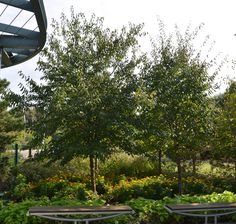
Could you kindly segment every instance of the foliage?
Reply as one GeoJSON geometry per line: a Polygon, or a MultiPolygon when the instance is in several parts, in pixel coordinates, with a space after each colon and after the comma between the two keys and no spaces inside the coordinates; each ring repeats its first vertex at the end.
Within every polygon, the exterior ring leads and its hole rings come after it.
{"type": "Polygon", "coordinates": [[[19,173],[26,177],[26,181],[29,182],[38,182],[47,178],[57,175],[63,167],[59,164],[58,163],[54,163],[49,165],[47,160],[42,161],[38,161],[32,160],[28,159],[30,160],[27,160],[23,163],[19,165],[18,170],[19,173]]]}
{"type": "Polygon", "coordinates": [[[162,186],[161,179],[162,178],[152,177],[147,177],[142,179],[134,180],[136,179],[128,180],[120,180],[119,184],[112,186],[110,190],[107,195],[108,197],[108,201],[116,202],[120,202],[121,203],[127,200],[134,198],[142,197],[146,198],[155,199],[160,199],[167,195],[169,196],[173,196],[172,191],[173,190],[167,187],[169,186],[162,186]]]}
{"type": "Polygon", "coordinates": [[[5,153],[9,145],[13,143],[17,136],[19,130],[22,129],[22,115],[18,110],[18,112],[10,108],[11,100],[9,96],[10,90],[8,89],[9,83],[8,81],[4,79],[0,79],[0,154],[1,152],[0,159],[0,174],[1,172],[0,181],[0,191],[3,191],[7,186],[6,181],[9,176],[10,172],[10,168],[9,157],[5,155],[5,153]]]}
{"type": "Polygon", "coordinates": [[[138,77],[137,74],[138,68],[141,63],[141,58],[138,52],[138,37],[141,35],[142,25],[134,25],[130,24],[129,28],[123,27],[120,31],[104,28],[103,19],[92,15],[89,20],[82,13],[76,14],[72,9],[71,16],[69,19],[63,14],[61,18],[61,23],[54,21],[52,25],[53,29],[53,33],[48,37],[48,46],[42,51],[41,58],[38,63],[38,69],[43,73],[42,78],[44,84],[39,85],[29,78],[21,74],[26,79],[27,87],[22,85],[22,91],[21,102],[25,108],[34,108],[39,115],[35,121],[29,124],[29,129],[33,135],[32,144],[43,149],[40,154],[48,157],[53,160],[61,160],[64,162],[68,162],[76,156],[90,157],[90,166],[93,190],[95,190],[95,162],[96,158],[103,159],[118,147],[123,149],[132,147],[131,135],[134,128],[131,121],[136,105],[134,94],[138,85],[137,81],[138,77]]]}
{"type": "Polygon", "coordinates": [[[87,200],[93,198],[93,194],[91,191],[87,190],[86,183],[82,183],[76,178],[71,177],[67,178],[60,176],[56,176],[45,179],[40,181],[36,183],[31,182],[27,182],[25,177],[21,174],[18,174],[16,181],[16,185],[11,191],[7,192],[7,197],[14,201],[21,201],[26,199],[35,198],[35,199],[39,198],[46,197],[50,199],[55,198],[59,198],[79,200],[87,200]]]}
{"type": "MultiPolygon", "coordinates": [[[[163,224],[172,223],[196,223],[197,220],[199,224],[199,219],[192,219],[194,218],[189,219],[186,217],[169,213],[164,209],[164,205],[168,204],[172,204],[195,203],[199,203],[222,202],[234,202],[236,199],[236,195],[230,192],[226,191],[220,194],[214,193],[208,195],[198,196],[188,196],[190,195],[177,196],[173,198],[166,197],[162,200],[157,200],[157,201],[149,199],[150,200],[139,198],[141,199],[134,199],[127,202],[127,204],[131,206],[138,214],[138,218],[140,222],[145,223],[159,223],[163,224]]],[[[236,216],[234,215],[231,219],[235,220],[236,216]]]]}
{"type": "Polygon", "coordinates": [[[23,163],[19,165],[18,170],[18,172],[22,174],[26,177],[28,183],[29,182],[38,182],[57,175],[70,176],[74,176],[74,175],[82,177],[87,176],[89,175],[88,162],[88,161],[81,158],[76,157],[68,163],[63,165],[58,161],[52,162],[54,163],[49,163],[49,160],[45,159],[46,160],[37,160],[33,159],[27,160],[23,163]]]}
{"type": "Polygon", "coordinates": [[[6,181],[9,174],[10,169],[9,158],[8,156],[1,156],[0,159],[0,172],[1,174],[0,179],[0,183],[4,182],[6,181]]]}
{"type": "Polygon", "coordinates": [[[51,221],[47,219],[40,218],[33,216],[27,216],[27,212],[30,207],[37,206],[44,206],[55,205],[59,206],[61,205],[65,206],[66,205],[70,206],[81,205],[90,205],[99,206],[104,204],[104,201],[100,200],[101,199],[84,201],[72,200],[67,200],[63,199],[63,200],[58,199],[54,200],[50,200],[47,198],[43,198],[45,199],[37,200],[26,200],[22,202],[18,203],[14,203],[12,202],[7,205],[0,210],[0,222],[3,224],[34,224],[48,224],[55,223],[55,221],[51,221]]]}
{"type": "MultiPolygon", "coordinates": [[[[167,196],[170,197],[174,197],[174,195],[178,194],[178,180],[175,178],[167,178],[162,175],[156,177],[148,177],[140,179],[120,180],[119,184],[112,185],[106,195],[106,200],[110,202],[117,202],[122,203],[128,200],[140,197],[148,199],[158,200],[163,198],[167,196]]],[[[198,179],[191,177],[183,178],[184,190],[184,194],[197,195],[208,194],[212,192],[223,192],[225,189],[230,190],[235,190],[234,186],[236,181],[229,182],[216,179],[202,179],[198,178],[198,179]]]]}
{"type": "Polygon", "coordinates": [[[13,110],[9,110],[8,106],[9,107],[11,102],[9,97],[9,93],[10,91],[8,89],[9,83],[8,81],[4,79],[0,79],[0,118],[1,116],[0,123],[0,152],[2,152],[6,150],[7,145],[12,143],[16,137],[17,135],[17,131],[19,131],[22,127],[22,120],[20,114],[13,110]]]}
{"type": "Polygon", "coordinates": [[[111,157],[104,162],[100,163],[99,168],[99,174],[103,176],[105,176],[106,180],[115,183],[120,182],[118,181],[124,178],[126,178],[124,179],[131,177],[142,178],[148,176],[154,175],[155,173],[155,167],[153,163],[149,161],[146,157],[140,156],[132,156],[125,153],[116,153],[111,155],[111,157]]]}
{"type": "MultiPolygon", "coordinates": [[[[111,182],[117,182],[124,177],[132,177],[141,178],[146,176],[155,175],[155,165],[150,161],[146,158],[142,156],[132,156],[125,153],[114,153],[105,161],[99,161],[99,169],[97,175],[105,177],[106,181],[111,182]]],[[[79,176],[86,179],[89,174],[89,162],[87,159],[83,159],[79,157],[77,157],[72,160],[66,164],[61,164],[59,160],[50,164],[48,159],[43,160],[39,160],[31,159],[27,160],[23,163],[18,166],[18,172],[22,174],[27,178],[27,182],[37,182],[44,179],[57,175],[68,176],[79,176]]],[[[98,182],[100,181],[98,178],[98,182]]]]}
{"type": "MultiPolygon", "coordinates": [[[[165,224],[174,223],[178,224],[187,222],[191,224],[196,223],[200,219],[195,219],[169,213],[165,210],[164,205],[168,204],[199,203],[222,202],[235,202],[236,198],[236,195],[230,192],[226,191],[222,193],[213,193],[208,195],[196,196],[183,195],[181,196],[175,196],[174,198],[166,197],[161,200],[156,200],[140,198],[136,199],[128,200],[124,203],[128,205],[134,209],[136,213],[134,216],[125,216],[112,219],[104,220],[103,223],[117,224],[121,224],[125,223],[130,224],[140,223],[147,224],[156,223],[165,224]]],[[[4,224],[13,224],[11,223],[19,224],[39,224],[43,223],[48,224],[53,222],[46,219],[29,216],[26,215],[29,208],[33,206],[60,205],[68,205],[72,206],[77,205],[92,205],[99,206],[104,205],[104,201],[99,199],[85,201],[71,200],[59,200],[57,199],[49,200],[45,198],[40,200],[26,200],[22,202],[18,203],[10,203],[4,207],[0,211],[0,222],[4,224]]],[[[229,220],[236,220],[236,216],[234,214],[229,220]]],[[[227,221],[228,217],[223,218],[227,221]]]]}
{"type": "MultiPolygon", "coordinates": [[[[107,202],[118,203],[122,203],[128,199],[141,197],[149,199],[161,199],[167,196],[173,197],[174,195],[178,193],[178,180],[171,174],[169,177],[161,175],[157,177],[155,176],[151,176],[139,179],[135,177],[125,176],[124,174],[110,180],[111,177],[97,176],[97,196],[104,198],[107,202]]],[[[91,189],[91,184],[89,176],[84,176],[68,174],[62,174],[53,176],[33,182],[29,182],[25,176],[20,173],[14,181],[15,187],[5,195],[10,199],[16,201],[20,201],[31,198],[35,198],[35,199],[43,197],[54,198],[58,198],[86,200],[94,197],[94,194],[87,189],[91,189]]],[[[222,192],[225,190],[231,191],[236,193],[236,184],[235,179],[230,178],[212,177],[208,176],[202,177],[195,177],[187,176],[183,178],[184,194],[197,195],[207,194],[213,192],[222,192]]]]}
{"type": "MultiPolygon", "coordinates": [[[[231,84],[223,95],[216,98],[216,105],[217,112],[215,122],[216,122],[215,129],[215,137],[213,140],[213,146],[214,144],[216,150],[212,153],[215,155],[215,158],[224,162],[226,161],[230,162],[234,162],[236,164],[236,149],[235,151],[236,145],[236,82],[231,82],[231,84]],[[219,102],[217,102],[218,99],[219,102]]],[[[236,176],[236,166],[235,167],[235,178],[236,176]]]]}
{"type": "Polygon", "coordinates": [[[181,162],[186,159],[190,159],[198,153],[207,143],[207,136],[210,136],[212,129],[212,109],[209,94],[213,92],[214,88],[212,84],[217,71],[212,74],[208,72],[212,65],[211,61],[201,59],[201,51],[196,51],[193,44],[202,26],[197,27],[195,31],[191,31],[189,27],[183,35],[177,28],[174,38],[172,34],[166,35],[162,21],[159,25],[160,37],[155,41],[153,41],[153,46],[151,54],[152,57],[151,62],[143,73],[144,91],[146,91],[152,103],[148,107],[144,107],[144,112],[143,116],[147,118],[148,123],[144,138],[144,145],[146,145],[145,141],[153,141],[152,145],[156,144],[156,150],[162,150],[163,147],[168,149],[167,156],[176,162],[178,170],[179,188],[179,194],[182,190],[181,184],[182,172],[181,162]]]}

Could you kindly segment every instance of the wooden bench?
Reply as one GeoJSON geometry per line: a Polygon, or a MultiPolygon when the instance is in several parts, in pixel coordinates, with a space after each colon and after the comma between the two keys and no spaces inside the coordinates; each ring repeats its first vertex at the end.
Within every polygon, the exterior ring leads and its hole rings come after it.
{"type": "Polygon", "coordinates": [[[217,224],[217,217],[232,214],[236,212],[236,202],[227,202],[225,203],[201,203],[181,204],[170,204],[165,206],[165,208],[168,212],[188,216],[197,217],[201,217],[205,218],[205,224],[209,223],[208,222],[208,218],[213,216],[214,220],[214,224],[217,224]]]}
{"type": "Polygon", "coordinates": [[[36,216],[53,220],[64,221],[74,222],[74,224],[76,224],[79,222],[84,222],[87,224],[91,221],[93,221],[111,218],[116,217],[121,215],[134,214],[134,211],[128,206],[41,206],[39,207],[31,207],[28,212],[28,215],[36,216]],[[64,217],[69,215],[86,215],[90,216],[86,218],[82,218],[64,217]],[[93,216],[99,216],[97,217],[91,217],[93,216]]]}

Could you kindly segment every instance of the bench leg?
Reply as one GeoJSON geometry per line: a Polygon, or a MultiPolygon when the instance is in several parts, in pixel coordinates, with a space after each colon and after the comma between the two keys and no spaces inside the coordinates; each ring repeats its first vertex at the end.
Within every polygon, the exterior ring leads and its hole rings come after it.
{"type": "MultiPolygon", "coordinates": [[[[85,221],[85,224],[89,224],[89,221],[85,221]]],[[[78,222],[76,221],[74,221],[74,224],[78,224],[78,222]]]]}
{"type": "Polygon", "coordinates": [[[217,224],[217,216],[215,216],[214,219],[214,224],[217,224]]]}
{"type": "MultiPolygon", "coordinates": [[[[217,216],[214,216],[214,224],[217,224],[217,216]]],[[[205,224],[208,224],[208,217],[205,217],[205,224]]]]}

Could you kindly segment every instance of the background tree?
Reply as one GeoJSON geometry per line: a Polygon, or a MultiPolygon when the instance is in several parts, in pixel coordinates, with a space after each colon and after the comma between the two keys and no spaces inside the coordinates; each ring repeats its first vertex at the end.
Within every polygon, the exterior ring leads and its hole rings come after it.
{"type": "Polygon", "coordinates": [[[141,34],[142,25],[135,26],[130,24],[129,28],[122,27],[121,31],[104,28],[102,18],[97,18],[93,14],[89,20],[82,14],[77,14],[72,10],[70,19],[62,15],[60,24],[54,20],[52,25],[53,32],[48,39],[48,46],[42,51],[41,58],[38,63],[38,68],[43,74],[42,78],[43,84],[39,85],[30,79],[21,74],[26,79],[27,87],[22,87],[22,97],[25,108],[34,108],[39,116],[27,127],[33,134],[32,145],[42,147],[41,155],[47,156],[52,160],[61,160],[66,163],[76,156],[90,157],[91,182],[93,191],[96,191],[95,159],[103,159],[117,148],[126,149],[133,147],[132,135],[134,127],[131,121],[135,116],[136,102],[134,94],[137,88],[138,67],[142,60],[138,53],[138,43],[137,39],[141,34]]]}
{"type": "MultiPolygon", "coordinates": [[[[154,161],[157,165],[157,175],[162,174],[162,158],[165,154],[168,143],[168,133],[167,128],[162,121],[163,115],[160,110],[159,106],[156,101],[156,93],[147,87],[146,79],[140,86],[139,90],[136,92],[138,104],[139,105],[137,113],[137,119],[138,121],[136,127],[139,131],[139,140],[138,142],[140,147],[138,151],[139,154],[142,154],[147,157],[152,161],[154,161]]],[[[145,62],[146,65],[143,71],[147,71],[149,66],[150,66],[150,62],[145,62]]]]}
{"type": "Polygon", "coordinates": [[[10,168],[9,156],[4,153],[9,147],[9,145],[13,143],[17,137],[19,132],[23,127],[22,122],[23,124],[22,113],[18,112],[10,108],[11,100],[9,96],[10,90],[8,89],[9,83],[8,81],[4,79],[0,79],[0,190],[3,191],[9,186],[6,182],[6,181],[9,176],[10,168]]]}
{"type": "Polygon", "coordinates": [[[149,69],[144,74],[143,78],[149,93],[155,96],[154,99],[155,109],[151,112],[155,122],[154,116],[158,119],[159,127],[156,124],[156,133],[159,132],[168,139],[168,156],[177,163],[178,177],[179,193],[182,194],[182,162],[189,157],[190,152],[201,149],[195,146],[197,139],[205,139],[211,129],[210,117],[211,115],[211,108],[209,102],[209,94],[213,89],[212,82],[216,74],[209,75],[208,70],[211,64],[201,59],[201,54],[194,49],[193,45],[193,41],[197,36],[201,26],[192,32],[187,29],[183,36],[177,29],[176,36],[176,42],[172,35],[167,36],[164,30],[164,26],[160,22],[160,36],[157,41],[153,41],[153,48],[151,53],[152,59],[152,63],[149,69]]]}
{"type": "Polygon", "coordinates": [[[4,79],[0,79],[0,118],[1,116],[0,123],[0,151],[2,152],[6,150],[6,146],[14,142],[14,140],[16,137],[18,132],[16,132],[22,128],[22,126],[21,122],[22,120],[20,116],[20,118],[15,115],[15,111],[14,110],[10,110],[10,100],[8,96],[9,91],[8,89],[9,83],[8,81],[4,79]]]}
{"type": "Polygon", "coordinates": [[[231,82],[228,88],[224,94],[218,97],[216,101],[217,103],[217,112],[218,112],[215,120],[216,124],[214,143],[215,151],[214,153],[217,159],[223,162],[227,162],[234,163],[235,177],[236,179],[236,82],[234,81],[235,82],[231,82]]]}

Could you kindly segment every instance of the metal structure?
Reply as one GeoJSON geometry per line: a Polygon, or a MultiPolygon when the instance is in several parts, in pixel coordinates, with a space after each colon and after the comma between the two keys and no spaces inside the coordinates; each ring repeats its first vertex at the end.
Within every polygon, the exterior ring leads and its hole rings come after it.
{"type": "Polygon", "coordinates": [[[47,22],[46,15],[44,7],[43,0],[0,0],[0,56],[1,68],[9,67],[23,62],[28,60],[34,56],[41,51],[45,44],[46,40],[46,36],[47,22]]]}
{"type": "Polygon", "coordinates": [[[123,215],[131,215],[135,213],[133,209],[128,206],[117,205],[113,206],[108,205],[106,206],[46,206],[34,207],[30,208],[27,214],[27,215],[31,215],[52,220],[71,222],[75,223],[73,224],[77,224],[80,222],[85,222],[85,224],[89,224],[90,222],[107,219],[112,218],[123,215]],[[72,218],[69,218],[70,215],[75,216],[82,215],[85,217],[81,218],[76,217],[72,218]],[[90,217],[92,216],[96,215],[95,216],[97,217],[90,217]],[[66,217],[61,217],[63,216],[68,216],[66,217]],[[86,218],[85,216],[90,216],[86,218]]]}

